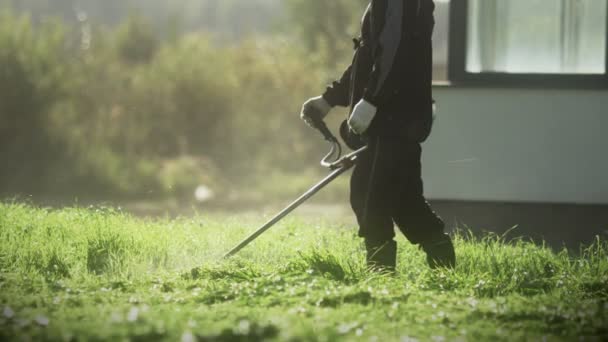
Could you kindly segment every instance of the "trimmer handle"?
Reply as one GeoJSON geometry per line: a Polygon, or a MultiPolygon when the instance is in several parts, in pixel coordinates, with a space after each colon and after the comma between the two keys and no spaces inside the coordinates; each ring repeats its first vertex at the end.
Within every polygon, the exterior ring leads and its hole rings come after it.
{"type": "Polygon", "coordinates": [[[315,129],[319,130],[324,137],[324,139],[328,141],[333,143],[338,142],[337,138],[331,132],[323,120],[320,112],[314,108],[308,108],[305,114],[310,120],[310,122],[315,129]]]}

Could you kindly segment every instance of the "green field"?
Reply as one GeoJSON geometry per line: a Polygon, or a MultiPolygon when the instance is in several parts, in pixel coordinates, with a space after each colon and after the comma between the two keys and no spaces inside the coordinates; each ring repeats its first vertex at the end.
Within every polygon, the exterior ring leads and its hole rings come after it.
{"type": "Polygon", "coordinates": [[[355,227],[319,219],[289,217],[228,262],[220,260],[223,253],[265,220],[261,215],[201,215],[174,219],[144,219],[134,217],[119,210],[99,207],[52,210],[14,203],[0,204],[0,340],[74,340],[267,341],[318,341],[355,340],[369,341],[534,340],[608,340],[608,243],[601,241],[581,251],[557,253],[521,240],[506,242],[496,235],[478,239],[462,233],[455,237],[458,265],[454,271],[427,269],[422,251],[400,238],[398,276],[379,275],[366,271],[362,243],[355,235],[355,227]]]}

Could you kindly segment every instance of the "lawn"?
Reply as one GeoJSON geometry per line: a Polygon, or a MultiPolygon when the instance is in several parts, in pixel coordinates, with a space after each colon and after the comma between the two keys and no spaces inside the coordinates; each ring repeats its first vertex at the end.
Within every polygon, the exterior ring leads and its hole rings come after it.
{"type": "Polygon", "coordinates": [[[365,270],[363,247],[352,226],[316,219],[290,217],[272,229],[232,259],[225,261],[220,256],[266,220],[262,215],[198,215],[193,217],[148,219],[134,217],[117,209],[99,207],[52,210],[6,201],[0,208],[0,340],[267,341],[330,341],[351,340],[374,341],[435,341],[540,340],[608,340],[608,242],[602,241],[579,251],[555,251],[518,239],[508,242],[497,236],[475,238],[464,232],[455,235],[458,263],[455,270],[429,270],[419,249],[399,237],[398,275],[381,275],[365,270]]]}

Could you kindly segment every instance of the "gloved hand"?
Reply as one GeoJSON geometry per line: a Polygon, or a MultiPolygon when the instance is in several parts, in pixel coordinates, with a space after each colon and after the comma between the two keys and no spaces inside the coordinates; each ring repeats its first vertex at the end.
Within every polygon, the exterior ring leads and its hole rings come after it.
{"type": "Polygon", "coordinates": [[[348,120],[348,124],[351,130],[356,134],[361,135],[366,132],[375,116],[377,112],[377,108],[372,104],[363,99],[355,105],[353,112],[348,120]]]}
{"type": "Polygon", "coordinates": [[[321,96],[317,96],[319,97],[314,97],[308,100],[303,104],[300,116],[309,126],[313,126],[311,119],[310,119],[312,115],[318,115],[320,119],[324,119],[333,107],[321,96]]]}

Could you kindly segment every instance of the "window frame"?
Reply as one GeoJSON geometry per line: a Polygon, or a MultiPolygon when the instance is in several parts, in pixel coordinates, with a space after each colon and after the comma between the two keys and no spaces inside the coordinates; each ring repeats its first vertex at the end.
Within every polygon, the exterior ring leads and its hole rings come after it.
{"type": "Polygon", "coordinates": [[[448,55],[448,78],[451,85],[466,86],[536,88],[604,89],[608,88],[608,5],[607,8],[605,41],[606,39],[605,64],[604,74],[562,74],[540,73],[517,73],[491,72],[471,73],[466,70],[467,52],[468,14],[469,0],[450,0],[448,55]]]}

